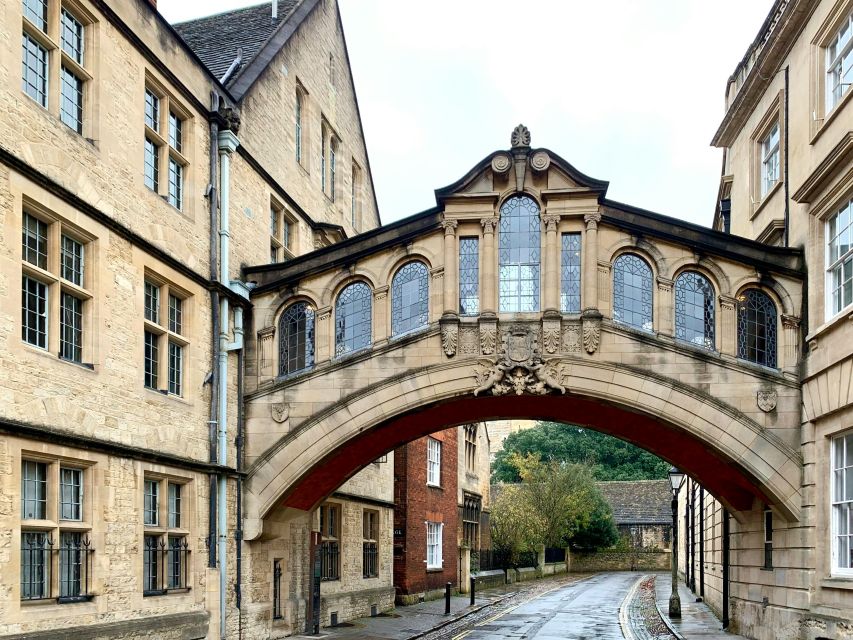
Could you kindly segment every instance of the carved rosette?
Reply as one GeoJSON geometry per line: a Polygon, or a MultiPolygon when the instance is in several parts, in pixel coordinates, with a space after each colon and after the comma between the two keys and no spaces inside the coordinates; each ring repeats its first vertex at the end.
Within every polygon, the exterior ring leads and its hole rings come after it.
{"type": "Polygon", "coordinates": [[[547,152],[543,151],[537,151],[530,159],[530,165],[534,172],[539,173],[545,172],[549,168],[551,160],[547,152]]]}
{"type": "Polygon", "coordinates": [[[600,318],[589,317],[583,319],[582,325],[583,329],[582,338],[584,348],[587,353],[591,354],[595,353],[599,346],[600,342],[600,327],[601,323],[600,318]]]}
{"type": "Polygon", "coordinates": [[[776,390],[761,390],[757,392],[757,404],[759,408],[766,413],[773,411],[777,407],[778,396],[776,390]]]}
{"type": "Polygon", "coordinates": [[[492,158],[491,165],[492,171],[496,174],[502,176],[506,175],[512,166],[512,160],[508,154],[504,153],[499,153],[492,158]]]}
{"type": "Polygon", "coordinates": [[[552,392],[565,393],[567,388],[561,383],[564,375],[562,364],[556,360],[544,361],[539,353],[536,334],[530,327],[514,327],[503,334],[500,356],[495,360],[481,359],[480,366],[474,373],[477,386],[474,391],[475,396],[485,392],[496,396],[507,395],[544,395],[552,392]]]}
{"type": "Polygon", "coordinates": [[[442,323],[441,327],[442,343],[443,350],[447,357],[451,357],[455,355],[457,350],[458,336],[458,326],[454,321],[449,323],[442,323]]]}

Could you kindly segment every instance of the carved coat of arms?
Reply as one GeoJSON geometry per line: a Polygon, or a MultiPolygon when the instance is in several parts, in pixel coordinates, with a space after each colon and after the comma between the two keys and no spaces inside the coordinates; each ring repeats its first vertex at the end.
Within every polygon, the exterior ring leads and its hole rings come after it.
{"type": "Polygon", "coordinates": [[[556,362],[545,362],[539,353],[537,337],[528,327],[514,327],[503,335],[500,355],[496,361],[485,359],[480,360],[481,368],[474,373],[478,387],[474,390],[474,395],[489,392],[493,395],[524,394],[544,395],[552,391],[565,393],[566,389],[562,384],[562,365],[556,362]]]}

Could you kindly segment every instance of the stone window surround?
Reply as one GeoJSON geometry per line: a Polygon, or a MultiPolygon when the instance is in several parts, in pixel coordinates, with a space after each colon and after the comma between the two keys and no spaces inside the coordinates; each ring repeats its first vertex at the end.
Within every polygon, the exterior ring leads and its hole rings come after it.
{"type": "Polygon", "coordinates": [[[838,568],[837,563],[835,541],[837,522],[836,524],[833,505],[835,501],[834,486],[835,465],[834,461],[836,449],[839,442],[853,433],[850,428],[828,435],[828,456],[827,504],[829,508],[828,519],[830,523],[830,538],[827,550],[829,574],[830,578],[842,580],[849,583],[848,588],[853,588],[853,568],[838,568]]]}
{"type": "Polygon", "coordinates": [[[816,32],[810,43],[811,48],[810,101],[809,113],[813,114],[811,121],[811,137],[810,144],[814,144],[822,133],[850,99],[851,91],[845,91],[839,100],[830,109],[827,100],[827,51],[843,24],[849,20],[853,11],[853,0],[843,0],[832,9],[816,32]]]}
{"type": "Polygon", "coordinates": [[[93,52],[97,51],[98,23],[94,12],[88,9],[84,0],[45,0],[47,7],[47,25],[45,31],[30,21],[22,10],[22,32],[38,43],[47,53],[47,106],[39,105],[63,124],[64,128],[76,134],[79,133],[61,120],[61,76],[63,66],[83,83],[82,130],[79,135],[91,142],[98,137],[93,105],[97,103],[94,79],[98,70],[98,59],[93,52]],[[70,55],[63,50],[61,34],[61,13],[63,9],[83,25],[84,39],[83,64],[79,63],[70,55]]]}
{"type": "Polygon", "coordinates": [[[844,255],[853,260],[849,251],[833,261],[829,253],[829,224],[831,220],[836,218],[844,208],[848,209],[850,229],[849,233],[853,233],[853,197],[847,196],[827,214],[823,220],[823,246],[825,254],[825,294],[824,298],[825,310],[824,317],[828,323],[835,317],[849,313],[852,304],[842,305],[838,311],[834,311],[832,300],[832,276],[831,267],[841,265],[845,262],[844,255]]]}
{"type": "Polygon", "coordinates": [[[282,262],[289,259],[293,259],[296,255],[295,249],[298,244],[298,230],[299,226],[296,217],[288,211],[284,204],[278,199],[270,194],[270,233],[271,261],[275,251],[276,262],[282,262]]]}
{"type": "MultiPolygon", "coordinates": [[[[146,68],[144,87],[139,103],[144,105],[146,91],[150,91],[159,101],[157,130],[152,129],[145,121],[143,113],[144,140],[149,140],[157,149],[158,182],[156,194],[178,212],[191,217],[194,207],[192,165],[192,151],[194,147],[193,132],[193,120],[191,112],[175,97],[174,92],[169,91],[165,83],[158,79],[146,68]],[[182,174],[181,201],[179,207],[170,203],[169,178],[170,174],[169,166],[171,160],[181,167],[182,174]],[[180,150],[170,144],[170,116],[176,116],[181,121],[181,131],[180,150]]],[[[144,182],[144,169],[138,172],[145,191],[152,191],[144,182]]],[[[144,159],[139,166],[144,168],[144,159]]]]}
{"type": "Polygon", "coordinates": [[[22,274],[47,285],[47,349],[21,341],[28,348],[56,355],[58,360],[93,369],[94,351],[92,336],[94,327],[92,308],[97,266],[97,242],[94,235],[70,223],[67,219],[48,209],[29,197],[23,196],[20,221],[22,227],[27,214],[47,224],[47,269],[43,268],[26,261],[21,255],[22,274]],[[79,363],[72,360],[59,357],[60,349],[60,311],[61,293],[70,294],[82,301],[82,357],[79,363]],[[84,250],[83,275],[82,286],[62,278],[61,252],[63,235],[69,237],[82,245],[84,250]]]}
{"type": "Polygon", "coordinates": [[[144,283],[150,283],[159,288],[159,306],[158,323],[145,318],[145,312],[138,314],[143,322],[144,330],[140,335],[140,370],[143,371],[144,346],[144,332],[155,334],[158,348],[157,377],[157,390],[145,386],[144,374],[140,376],[140,380],[146,391],[160,393],[176,399],[186,399],[188,390],[193,387],[188,383],[191,372],[190,359],[191,342],[190,338],[193,334],[194,319],[192,295],[186,290],[146,267],[142,282],[140,299],[144,310],[144,283]],[[182,348],[181,394],[177,395],[169,392],[169,342],[176,344],[182,348]],[[181,310],[181,333],[171,330],[169,319],[169,303],[170,295],[175,296],[182,301],[181,310]]]}
{"type": "MultiPolygon", "coordinates": [[[[16,511],[20,518],[20,534],[31,532],[46,533],[53,544],[49,553],[49,583],[47,589],[48,597],[34,602],[55,602],[61,604],[70,604],[88,601],[92,596],[97,594],[94,588],[93,575],[88,576],[89,593],[80,598],[66,600],[59,598],[60,590],[59,582],[61,578],[59,553],[53,553],[58,549],[62,533],[81,533],[90,544],[90,551],[84,553],[96,553],[92,538],[94,508],[92,486],[94,461],[55,455],[42,451],[38,452],[21,450],[20,455],[13,467],[17,476],[17,486],[22,489],[24,462],[34,462],[46,465],[46,490],[45,519],[23,519],[21,499],[17,501],[16,511]],[[72,520],[61,519],[61,483],[60,472],[61,468],[72,468],[82,471],[80,518],[72,520]]],[[[13,558],[21,559],[22,535],[18,535],[14,544],[18,545],[17,554],[13,548],[13,558]]],[[[20,600],[20,593],[18,599],[23,607],[33,604],[25,600],[20,600]]],[[[20,590],[20,580],[16,580],[16,587],[20,590]]],[[[94,563],[87,565],[94,570],[94,563]]],[[[19,573],[22,568],[19,563],[19,573]]]]}
{"type": "Polygon", "coordinates": [[[146,599],[156,596],[187,593],[191,590],[194,580],[191,544],[183,561],[186,562],[185,570],[186,582],[185,587],[160,589],[155,593],[144,593],[144,581],[143,560],[146,537],[152,536],[158,538],[164,544],[167,551],[159,561],[158,570],[158,578],[165,588],[168,571],[168,552],[169,538],[183,538],[188,544],[194,538],[195,508],[194,484],[192,478],[174,474],[162,467],[143,464],[140,470],[141,480],[137,489],[138,521],[142,529],[140,543],[138,548],[139,592],[146,599]],[[145,481],[154,481],[158,483],[158,524],[153,525],[144,524],[145,481]],[[181,485],[181,502],[180,527],[170,527],[169,508],[169,484],[181,485]]]}
{"type": "Polygon", "coordinates": [[[784,102],[784,90],[780,90],[753,131],[750,137],[750,195],[751,203],[750,220],[755,219],[764,206],[781,187],[784,181],[784,174],[785,170],[783,149],[786,143],[782,110],[784,102]],[[777,168],[778,178],[772,186],[762,193],[763,165],[764,157],[763,146],[773,129],[778,126],[777,168]]]}

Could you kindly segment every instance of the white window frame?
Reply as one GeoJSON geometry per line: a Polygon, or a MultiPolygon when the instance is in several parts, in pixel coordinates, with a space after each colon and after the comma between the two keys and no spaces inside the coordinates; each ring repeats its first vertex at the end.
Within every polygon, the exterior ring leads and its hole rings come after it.
{"type": "Polygon", "coordinates": [[[835,30],[826,46],[825,59],[825,114],[831,112],[842,100],[850,84],[845,85],[842,81],[845,75],[843,63],[853,47],[853,13],[851,13],[845,19],[835,30]],[[837,43],[842,32],[846,32],[848,37],[847,41],[840,49],[832,59],[830,56],[832,47],[837,43]],[[836,96],[836,85],[840,90],[836,96]],[[840,73],[836,73],[840,65],[840,73]]]}
{"type": "Polygon", "coordinates": [[[780,128],[777,120],[772,126],[767,133],[761,140],[761,151],[762,155],[761,166],[761,181],[760,194],[763,199],[779,181],[780,163],[780,128]]]}
{"type": "Polygon", "coordinates": [[[442,543],[443,537],[443,523],[439,522],[426,521],[426,561],[427,569],[443,569],[443,547],[442,543]]]}
{"type": "Polygon", "coordinates": [[[825,252],[826,272],[825,289],[826,321],[842,313],[853,305],[853,299],[845,305],[843,301],[843,278],[845,262],[850,264],[853,271],[853,199],[849,199],[842,207],[836,209],[833,215],[826,219],[825,226],[825,252]],[[848,250],[842,254],[839,248],[839,257],[833,261],[832,252],[833,240],[843,233],[837,230],[834,238],[831,233],[830,226],[833,221],[837,219],[847,209],[848,222],[845,229],[848,236],[848,250]],[[841,292],[842,297],[841,306],[836,309],[833,296],[834,291],[833,272],[840,267],[842,274],[841,292]]]}
{"type": "Polygon", "coordinates": [[[427,441],[427,486],[440,486],[441,474],[441,441],[428,436],[427,441]]]}
{"type": "Polygon", "coordinates": [[[853,546],[853,533],[849,525],[850,512],[853,508],[853,496],[846,500],[837,495],[837,489],[844,486],[847,474],[853,474],[853,464],[845,466],[845,457],[849,458],[851,455],[849,451],[853,446],[853,431],[848,431],[833,437],[830,444],[830,476],[829,480],[830,490],[831,526],[830,542],[831,568],[831,575],[853,578],[853,559],[848,567],[839,567],[839,543],[838,538],[843,535],[847,537],[849,545],[853,546]],[[840,534],[840,524],[842,516],[846,516],[848,520],[848,526],[846,534],[840,534]],[[847,452],[843,448],[840,455],[838,452],[838,446],[845,447],[846,442],[847,452]],[[841,455],[841,466],[837,465],[836,458],[841,455]],[[835,480],[840,477],[840,482],[835,480]]]}

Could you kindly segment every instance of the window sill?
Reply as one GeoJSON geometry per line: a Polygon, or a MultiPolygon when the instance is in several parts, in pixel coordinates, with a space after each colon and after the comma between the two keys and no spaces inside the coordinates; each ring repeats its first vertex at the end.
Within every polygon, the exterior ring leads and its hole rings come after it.
{"type": "Polygon", "coordinates": [[[181,396],[171,394],[166,390],[155,389],[148,387],[144,387],[145,392],[160,398],[168,399],[183,405],[191,406],[193,404],[181,396]]]}
{"type": "Polygon", "coordinates": [[[444,571],[444,568],[440,566],[438,567],[430,567],[428,566],[426,570],[428,574],[429,573],[439,573],[444,571]]]}
{"type": "Polygon", "coordinates": [[[762,196],[760,200],[754,203],[754,208],[750,216],[750,221],[753,221],[757,217],[767,204],[780,189],[783,181],[779,178],[767,193],[762,196]]]}
{"type": "Polygon", "coordinates": [[[841,324],[846,318],[852,322],[853,322],[853,305],[849,305],[834,315],[823,324],[818,327],[805,337],[806,344],[841,324]]]}
{"type": "Polygon", "coordinates": [[[444,491],[443,490],[443,486],[439,484],[436,484],[427,482],[426,485],[429,488],[435,489],[444,491]]]}
{"type": "Polygon", "coordinates": [[[810,145],[814,145],[845,105],[850,98],[852,91],[848,89],[836,105],[833,106],[829,113],[824,116],[823,121],[812,136],[809,142],[810,145]]]}
{"type": "Polygon", "coordinates": [[[823,579],[820,584],[822,588],[846,590],[849,590],[853,591],[853,575],[847,576],[842,576],[838,575],[823,579]]]}

